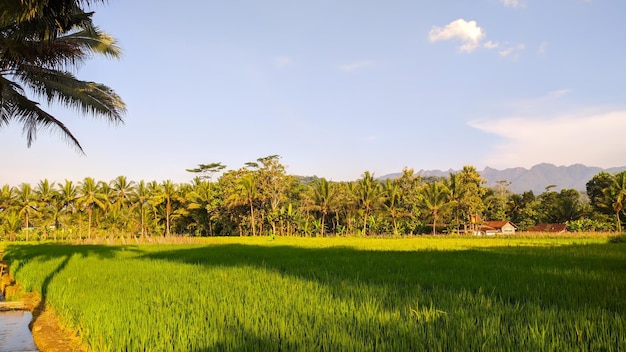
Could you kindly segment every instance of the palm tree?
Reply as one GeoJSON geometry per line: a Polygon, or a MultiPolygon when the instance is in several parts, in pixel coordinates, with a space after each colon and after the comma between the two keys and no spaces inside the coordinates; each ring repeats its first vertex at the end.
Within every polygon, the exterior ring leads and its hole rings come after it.
{"type": "MultiPolygon", "coordinates": [[[[197,217],[206,220],[207,230],[207,235],[212,236],[213,234],[211,218],[215,210],[215,196],[210,183],[199,179],[193,186],[193,187],[185,196],[188,203],[186,208],[189,210],[199,210],[202,215],[197,217]]],[[[201,226],[200,222],[197,226],[201,226]]]]}
{"type": "Polygon", "coordinates": [[[141,179],[133,188],[131,192],[131,198],[133,203],[133,207],[139,207],[140,222],[141,232],[141,237],[144,238],[146,234],[145,215],[145,208],[149,203],[150,197],[150,193],[145,181],[141,179]]]}
{"type": "Polygon", "coordinates": [[[374,179],[373,175],[368,171],[366,171],[358,182],[356,189],[358,203],[363,213],[363,225],[362,232],[363,236],[366,236],[367,222],[371,212],[377,204],[380,198],[380,183],[374,179]]]}
{"type": "Polygon", "coordinates": [[[321,237],[324,237],[326,218],[328,214],[332,209],[335,203],[337,193],[336,193],[335,189],[325,178],[321,178],[314,183],[313,188],[313,201],[315,205],[315,208],[319,210],[322,216],[321,219],[321,237]]]}
{"type": "Polygon", "coordinates": [[[620,232],[622,231],[621,217],[620,219],[621,214],[626,208],[626,171],[613,175],[611,185],[603,191],[603,192],[608,199],[611,204],[616,216],[617,231],[620,232]]]}
{"type": "MultiPolygon", "coordinates": [[[[47,233],[47,228],[53,224],[54,222],[55,230],[58,224],[58,217],[60,209],[60,205],[58,203],[58,194],[54,188],[54,183],[50,183],[47,178],[39,182],[36,187],[35,192],[40,203],[41,212],[44,217],[42,223],[43,230],[47,233]]],[[[55,239],[56,241],[56,234],[55,239]]]]}
{"type": "Polygon", "coordinates": [[[26,230],[26,240],[28,241],[29,237],[30,217],[33,213],[38,213],[38,203],[35,197],[35,195],[30,184],[26,183],[22,183],[17,190],[16,196],[16,200],[18,207],[18,213],[24,220],[24,224],[23,226],[26,230]]]}
{"type": "Polygon", "coordinates": [[[383,187],[384,199],[383,206],[387,211],[390,217],[391,217],[394,235],[398,235],[398,228],[397,219],[401,214],[400,208],[400,204],[401,196],[399,187],[397,182],[387,179],[383,187]]]}
{"type": "Polygon", "coordinates": [[[170,236],[171,219],[172,209],[172,201],[176,198],[177,194],[177,187],[171,180],[167,180],[161,183],[162,196],[165,203],[166,217],[165,215],[166,224],[166,228],[165,235],[170,236]]]}
{"type": "MultiPolygon", "coordinates": [[[[133,191],[134,181],[128,181],[127,176],[119,176],[110,182],[110,196],[112,209],[111,210],[115,212],[118,217],[117,221],[112,221],[115,227],[122,226],[127,226],[129,222],[131,201],[131,195],[133,191]]],[[[109,213],[109,218],[111,218],[112,213],[109,213]]]]}
{"type": "Polygon", "coordinates": [[[91,238],[91,233],[92,215],[94,207],[98,207],[105,210],[108,201],[107,194],[102,191],[100,183],[97,183],[92,177],[87,177],[80,183],[79,196],[76,201],[83,206],[84,206],[88,214],[88,238],[91,238]]]}
{"type": "Polygon", "coordinates": [[[134,185],[134,181],[128,181],[126,176],[119,176],[111,182],[110,186],[112,190],[112,202],[113,206],[119,209],[123,209],[127,208],[130,201],[130,196],[133,190],[134,185]]]}
{"type": "MultiPolygon", "coordinates": [[[[461,178],[459,173],[450,173],[448,178],[444,180],[449,191],[449,203],[452,208],[452,212],[454,217],[454,222],[456,227],[456,231],[459,232],[460,228],[460,223],[459,214],[463,211],[462,207],[463,205],[462,200],[464,196],[464,188],[461,182],[461,178]]],[[[464,232],[468,231],[467,230],[467,226],[464,221],[464,232]]]]}
{"type": "Polygon", "coordinates": [[[21,218],[19,214],[13,210],[4,211],[0,212],[0,220],[2,220],[0,223],[0,231],[11,240],[14,240],[14,235],[20,230],[21,226],[21,218]]]}
{"type": "Polygon", "coordinates": [[[432,182],[424,185],[422,189],[422,195],[423,193],[422,202],[423,206],[428,210],[429,210],[433,217],[433,235],[437,234],[436,233],[436,228],[437,218],[440,211],[448,204],[449,198],[449,190],[443,182],[432,182]]]}
{"type": "Polygon", "coordinates": [[[28,147],[34,142],[39,127],[57,129],[69,142],[82,152],[79,142],[64,124],[49,113],[42,109],[38,103],[27,96],[27,90],[49,103],[54,102],[90,115],[101,116],[112,122],[121,122],[126,108],[120,97],[110,88],[102,84],[77,79],[72,73],[81,63],[95,54],[118,59],[122,54],[114,38],[103,32],[94,25],[91,18],[94,12],[86,13],[80,5],[106,1],[72,0],[29,0],[1,0],[0,5],[0,93],[0,128],[13,120],[21,124],[26,135],[28,147]]]}
{"type": "Polygon", "coordinates": [[[78,197],[78,190],[76,186],[72,181],[66,180],[63,184],[59,183],[58,186],[59,199],[61,204],[60,208],[60,212],[67,214],[74,214],[76,211],[76,201],[78,197]]]}
{"type": "Polygon", "coordinates": [[[7,211],[10,207],[14,205],[15,201],[16,191],[15,187],[11,187],[7,183],[0,188],[0,212],[5,211],[7,211]]]}
{"type": "Polygon", "coordinates": [[[255,223],[254,206],[254,202],[258,196],[258,191],[256,185],[256,181],[253,174],[248,174],[238,179],[238,188],[240,196],[244,198],[246,202],[249,206],[250,212],[250,223],[252,232],[252,236],[256,236],[255,223]]]}

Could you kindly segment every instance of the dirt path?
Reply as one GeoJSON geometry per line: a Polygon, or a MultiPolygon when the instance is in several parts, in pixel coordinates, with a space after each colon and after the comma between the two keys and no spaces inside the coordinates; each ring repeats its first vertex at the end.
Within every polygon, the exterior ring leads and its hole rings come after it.
{"type": "Polygon", "coordinates": [[[80,344],[80,340],[71,332],[64,330],[60,325],[52,309],[47,308],[43,312],[37,313],[33,312],[34,319],[31,325],[31,329],[34,341],[36,345],[41,352],[63,352],[67,351],[80,352],[88,351],[80,344]]]}

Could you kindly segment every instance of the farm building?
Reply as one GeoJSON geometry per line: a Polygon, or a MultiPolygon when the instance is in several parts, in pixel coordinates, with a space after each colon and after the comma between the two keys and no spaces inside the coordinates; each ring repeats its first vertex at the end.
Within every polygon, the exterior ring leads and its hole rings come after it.
{"type": "Polygon", "coordinates": [[[567,225],[565,224],[538,224],[535,226],[533,226],[529,228],[528,227],[528,231],[535,232],[546,232],[557,233],[566,232],[567,230],[567,225]]]}
{"type": "Polygon", "coordinates": [[[512,222],[508,221],[485,221],[479,228],[479,232],[487,235],[504,234],[514,234],[517,228],[512,222]]]}

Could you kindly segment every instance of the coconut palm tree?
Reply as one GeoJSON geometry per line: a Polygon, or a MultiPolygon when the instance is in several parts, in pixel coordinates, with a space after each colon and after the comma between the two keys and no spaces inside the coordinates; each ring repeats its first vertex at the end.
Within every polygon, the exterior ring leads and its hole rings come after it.
{"type": "Polygon", "coordinates": [[[70,72],[76,70],[83,61],[95,55],[100,55],[112,58],[120,58],[121,52],[114,38],[103,32],[92,23],[93,12],[87,12],[80,6],[103,1],[93,0],[1,0],[0,8],[0,127],[13,121],[22,125],[29,147],[35,139],[39,127],[55,129],[82,153],[80,143],[63,123],[45,110],[28,95],[33,95],[49,103],[58,103],[86,114],[102,117],[114,123],[121,123],[125,108],[123,101],[111,88],[99,83],[79,80],[70,72]]]}
{"type": "Polygon", "coordinates": [[[132,200],[133,207],[137,207],[139,209],[140,223],[141,233],[141,237],[144,238],[147,232],[146,225],[145,211],[149,204],[150,196],[150,192],[145,181],[141,180],[137,183],[136,183],[131,192],[130,197],[132,200]]]}
{"type": "Polygon", "coordinates": [[[626,208],[626,170],[617,174],[613,175],[611,185],[602,191],[608,199],[615,213],[616,219],[617,229],[618,233],[622,231],[621,214],[626,208]]]}
{"type": "Polygon", "coordinates": [[[254,202],[257,198],[259,193],[256,184],[255,178],[253,174],[247,174],[238,180],[237,187],[239,192],[239,196],[248,204],[250,211],[250,224],[252,232],[252,236],[256,236],[256,230],[254,208],[254,202]]]}
{"type": "Polygon", "coordinates": [[[187,209],[191,211],[196,211],[196,219],[198,227],[204,227],[204,224],[200,224],[202,218],[206,223],[207,233],[209,236],[213,236],[212,222],[211,218],[216,209],[216,195],[213,188],[209,182],[198,179],[199,182],[196,182],[185,196],[187,203],[187,209]]]}
{"type": "Polygon", "coordinates": [[[130,198],[134,185],[134,181],[128,181],[126,176],[121,175],[114,179],[110,184],[112,191],[112,202],[113,206],[119,209],[125,209],[129,206],[130,198]]]}
{"type": "Polygon", "coordinates": [[[171,217],[173,209],[172,208],[172,203],[176,198],[178,194],[177,191],[177,186],[170,180],[166,180],[161,183],[161,191],[162,191],[161,195],[165,203],[165,209],[166,213],[165,218],[166,222],[165,235],[170,237],[171,231],[170,233],[171,227],[171,217]]]}
{"type": "Polygon", "coordinates": [[[7,184],[4,184],[0,189],[0,212],[7,211],[10,207],[14,205],[15,201],[15,197],[16,191],[15,187],[13,187],[7,184]]]}
{"type": "Polygon", "coordinates": [[[62,185],[61,183],[57,184],[60,203],[60,211],[62,214],[66,214],[66,217],[76,213],[76,201],[78,197],[78,190],[76,186],[71,180],[66,180],[62,185]]]}
{"type": "Polygon", "coordinates": [[[422,205],[432,214],[433,218],[433,235],[437,234],[436,233],[436,225],[438,216],[440,211],[446,207],[449,203],[449,197],[450,191],[443,182],[431,182],[425,184],[422,188],[422,205]]]}
{"type": "Polygon", "coordinates": [[[366,171],[361,179],[358,180],[357,186],[355,189],[358,203],[363,214],[363,220],[362,235],[366,237],[367,223],[368,219],[371,212],[378,204],[381,197],[380,191],[381,187],[380,184],[369,171],[366,171]]]}
{"type": "Polygon", "coordinates": [[[88,216],[88,238],[91,238],[92,216],[94,207],[97,207],[101,209],[105,209],[108,203],[107,194],[102,191],[101,184],[96,182],[93,178],[87,177],[81,182],[78,190],[79,196],[76,200],[83,207],[87,210],[88,216]]]}
{"type": "Polygon", "coordinates": [[[401,210],[400,206],[401,198],[400,188],[399,187],[398,182],[387,179],[383,186],[383,190],[384,198],[383,205],[386,210],[391,218],[392,222],[393,231],[394,235],[398,235],[398,225],[397,221],[401,214],[401,210]]]}
{"type": "Polygon", "coordinates": [[[30,225],[31,215],[39,213],[38,207],[39,207],[36,197],[31,185],[28,183],[22,183],[17,189],[16,196],[16,200],[18,208],[18,213],[24,220],[23,227],[26,231],[26,239],[28,242],[29,236],[29,231],[30,225]]]}
{"type": "Polygon", "coordinates": [[[313,192],[313,201],[317,210],[319,210],[322,216],[321,219],[321,237],[324,237],[326,218],[328,214],[332,209],[334,207],[337,193],[334,187],[324,177],[315,181],[312,188],[313,192]]]}
{"type": "MultiPolygon", "coordinates": [[[[55,184],[48,181],[48,179],[45,179],[38,182],[35,189],[35,194],[38,199],[43,217],[41,224],[44,232],[47,233],[49,227],[54,225],[55,230],[58,224],[58,217],[60,209],[60,205],[58,201],[59,196],[55,188],[55,184]]],[[[56,241],[56,234],[55,239],[56,241]]]]}

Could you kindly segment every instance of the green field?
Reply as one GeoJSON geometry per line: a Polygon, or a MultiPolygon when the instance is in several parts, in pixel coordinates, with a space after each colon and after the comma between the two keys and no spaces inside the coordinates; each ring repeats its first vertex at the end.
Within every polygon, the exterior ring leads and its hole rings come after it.
{"type": "Polygon", "coordinates": [[[64,323],[75,330],[91,350],[98,351],[202,351],[226,350],[307,351],[538,350],[626,351],[626,243],[610,243],[604,238],[450,238],[364,239],[348,238],[316,239],[263,237],[259,238],[211,238],[200,244],[182,245],[103,246],[38,244],[7,245],[4,256],[17,280],[27,289],[41,292],[47,304],[53,306],[64,323]]]}

